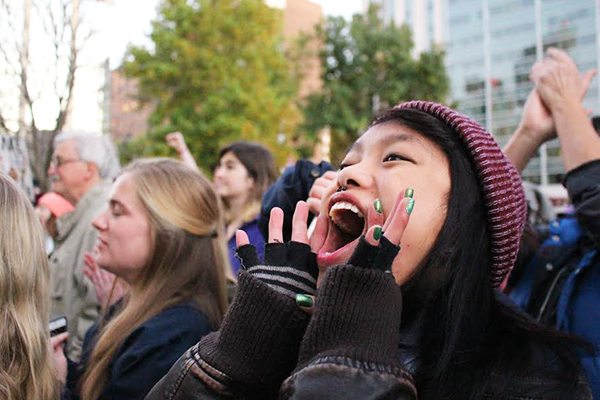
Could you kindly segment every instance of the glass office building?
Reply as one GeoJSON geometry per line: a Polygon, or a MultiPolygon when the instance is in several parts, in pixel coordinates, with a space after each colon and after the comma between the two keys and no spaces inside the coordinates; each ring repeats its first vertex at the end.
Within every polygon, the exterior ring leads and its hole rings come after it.
{"type": "MultiPolygon", "coordinates": [[[[536,60],[538,40],[544,50],[549,46],[559,47],[567,51],[582,71],[598,67],[598,53],[596,7],[595,0],[393,0],[404,12],[403,18],[395,17],[395,21],[409,24],[415,33],[422,30],[430,43],[436,41],[431,32],[435,30],[435,14],[441,12],[443,16],[443,40],[437,40],[447,51],[447,69],[451,82],[451,104],[488,127],[502,146],[519,123],[526,97],[533,86],[529,79],[529,71],[536,60]]],[[[546,161],[540,161],[539,157],[533,160],[523,174],[525,179],[540,183],[559,183],[564,173],[557,140],[546,145],[546,161]]],[[[600,115],[600,77],[596,77],[584,101],[584,105],[600,115]]]]}
{"type": "MultiPolygon", "coordinates": [[[[519,122],[527,96],[533,86],[529,79],[529,72],[537,57],[536,46],[539,33],[543,50],[550,46],[558,47],[567,51],[582,71],[597,67],[598,59],[596,32],[596,12],[594,0],[541,0],[537,10],[535,0],[488,0],[489,24],[484,25],[485,12],[483,0],[447,0],[448,37],[447,48],[447,65],[452,87],[452,99],[461,111],[473,117],[488,127],[500,144],[504,144],[519,122]],[[486,33],[490,35],[488,45],[484,46],[486,33]],[[486,75],[486,56],[489,61],[489,71],[486,75]],[[490,87],[486,94],[485,83],[489,80],[490,87]],[[491,97],[486,103],[486,96],[491,97]]],[[[558,140],[547,144],[547,161],[543,166],[539,157],[533,160],[523,174],[526,179],[539,183],[559,183],[564,171],[560,157],[558,140]]],[[[598,84],[594,81],[584,101],[584,106],[600,113],[598,84]]]]}

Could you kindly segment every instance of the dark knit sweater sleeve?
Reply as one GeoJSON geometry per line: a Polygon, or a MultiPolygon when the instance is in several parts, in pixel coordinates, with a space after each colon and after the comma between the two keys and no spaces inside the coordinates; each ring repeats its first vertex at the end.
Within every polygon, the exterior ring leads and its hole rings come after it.
{"type": "Polygon", "coordinates": [[[282,386],[281,397],[293,399],[307,398],[350,399],[371,399],[380,398],[411,399],[416,398],[416,391],[412,377],[401,365],[399,351],[402,296],[392,274],[347,265],[329,268],[317,293],[315,311],[302,342],[297,370],[282,386]]]}
{"type": "Polygon", "coordinates": [[[260,280],[245,272],[239,274],[239,285],[233,302],[226,315],[220,330],[207,336],[198,344],[196,364],[202,372],[202,385],[214,388],[215,392],[227,393],[236,398],[259,398],[263,399],[276,398],[282,382],[292,371],[297,363],[300,344],[310,317],[297,308],[294,299],[277,292],[260,280]]]}

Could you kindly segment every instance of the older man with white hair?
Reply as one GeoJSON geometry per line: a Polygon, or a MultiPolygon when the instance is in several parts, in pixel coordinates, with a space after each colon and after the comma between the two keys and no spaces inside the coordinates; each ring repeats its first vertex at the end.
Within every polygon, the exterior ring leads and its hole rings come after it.
{"type": "Polygon", "coordinates": [[[115,146],[107,137],[89,134],[71,133],[62,133],[55,138],[55,148],[48,172],[52,185],[52,190],[69,200],[76,207],[73,211],[60,217],[57,221],[58,236],[55,249],[50,258],[51,272],[52,317],[67,316],[69,339],[67,349],[68,356],[74,360],[79,360],[82,343],[85,333],[99,315],[100,306],[96,297],[93,285],[84,275],[84,252],[92,251],[98,234],[91,224],[94,217],[106,207],[108,196],[112,181],[119,170],[119,163],[115,146]]]}

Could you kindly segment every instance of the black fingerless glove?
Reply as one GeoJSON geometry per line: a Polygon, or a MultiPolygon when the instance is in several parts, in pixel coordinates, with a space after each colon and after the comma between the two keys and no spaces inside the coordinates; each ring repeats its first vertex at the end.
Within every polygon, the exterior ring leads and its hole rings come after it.
{"type": "Polygon", "coordinates": [[[236,256],[241,262],[242,268],[277,291],[293,298],[298,294],[307,294],[314,295],[316,291],[316,282],[318,274],[318,269],[316,261],[316,254],[312,253],[310,248],[307,244],[291,241],[286,244],[280,243],[265,243],[264,262],[260,262],[255,247],[250,244],[242,246],[236,249],[236,256]]]}
{"type": "Polygon", "coordinates": [[[367,269],[374,269],[386,272],[390,272],[394,260],[400,250],[400,246],[395,245],[388,240],[385,236],[382,236],[378,246],[374,246],[367,242],[363,235],[348,262],[348,264],[367,269]]]}

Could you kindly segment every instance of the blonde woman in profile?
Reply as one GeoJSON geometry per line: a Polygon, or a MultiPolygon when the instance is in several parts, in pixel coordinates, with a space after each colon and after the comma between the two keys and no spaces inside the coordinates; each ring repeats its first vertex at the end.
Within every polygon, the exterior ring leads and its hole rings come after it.
{"type": "Polygon", "coordinates": [[[102,320],[88,331],[84,342],[81,366],[69,369],[67,389],[62,398],[79,398],[86,400],[143,399],[156,382],[166,374],[177,359],[206,334],[219,328],[227,306],[225,272],[228,267],[227,256],[222,230],[223,224],[219,200],[210,182],[203,175],[184,166],[181,162],[170,159],[149,159],[135,161],[125,168],[113,185],[109,199],[109,209],[97,217],[92,223],[98,231],[98,265],[126,282],[131,288],[128,295],[108,309],[102,320]]]}
{"type": "Polygon", "coordinates": [[[59,397],[60,385],[55,372],[51,355],[48,326],[49,320],[49,269],[45,251],[43,229],[28,199],[14,181],[4,174],[0,174],[0,367],[0,399],[7,400],[38,399],[43,400],[54,400],[59,397]]]}

